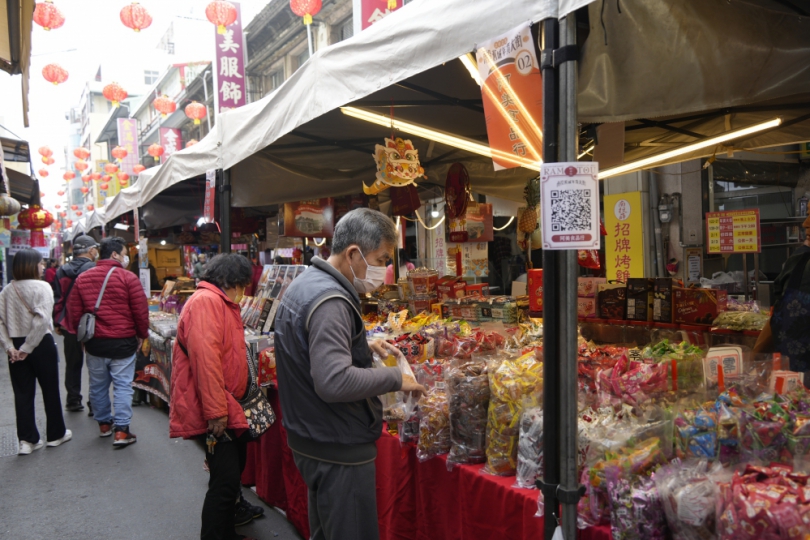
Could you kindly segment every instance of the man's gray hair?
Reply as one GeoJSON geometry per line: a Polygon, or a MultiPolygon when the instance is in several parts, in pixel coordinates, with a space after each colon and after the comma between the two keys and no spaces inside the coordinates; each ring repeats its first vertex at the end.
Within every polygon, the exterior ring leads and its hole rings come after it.
{"type": "Polygon", "coordinates": [[[341,218],[335,229],[332,245],[332,254],[340,254],[352,245],[358,245],[364,255],[376,250],[384,244],[395,246],[397,242],[397,231],[394,223],[389,217],[378,211],[366,208],[359,208],[349,212],[341,218]]]}

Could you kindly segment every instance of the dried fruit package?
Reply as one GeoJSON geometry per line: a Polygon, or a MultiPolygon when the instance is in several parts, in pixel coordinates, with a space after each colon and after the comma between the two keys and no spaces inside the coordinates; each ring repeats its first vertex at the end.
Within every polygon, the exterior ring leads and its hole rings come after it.
{"type": "Polygon", "coordinates": [[[446,374],[446,380],[448,396],[451,440],[452,444],[448,459],[448,468],[452,469],[453,464],[483,463],[486,459],[486,440],[487,412],[490,396],[487,363],[483,361],[467,361],[453,360],[446,374]]]}

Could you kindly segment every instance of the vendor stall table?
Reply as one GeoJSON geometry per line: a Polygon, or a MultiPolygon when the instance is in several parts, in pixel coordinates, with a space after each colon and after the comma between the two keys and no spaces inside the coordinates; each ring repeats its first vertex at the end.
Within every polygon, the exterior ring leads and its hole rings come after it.
{"type": "MultiPolygon", "coordinates": [[[[538,491],[513,488],[515,478],[491,476],[481,472],[483,465],[463,465],[448,473],[445,455],[421,463],[416,459],[414,447],[401,445],[398,439],[386,433],[377,442],[377,500],[381,539],[447,540],[524,539],[539,540],[543,538],[543,518],[536,517],[538,491]]],[[[264,501],[285,511],[288,519],[305,538],[309,537],[307,510],[307,489],[295,466],[281,421],[277,390],[269,387],[268,396],[277,414],[277,422],[257,443],[249,445],[247,466],[242,478],[243,483],[256,486],[256,492],[264,501]]],[[[610,526],[599,526],[582,531],[580,538],[584,540],[610,540],[610,526]]]]}

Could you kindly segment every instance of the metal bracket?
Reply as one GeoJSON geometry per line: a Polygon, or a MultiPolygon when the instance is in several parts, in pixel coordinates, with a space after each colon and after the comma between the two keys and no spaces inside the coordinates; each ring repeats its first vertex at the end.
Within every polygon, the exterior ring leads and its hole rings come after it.
{"type": "Polygon", "coordinates": [[[227,191],[231,192],[231,185],[229,184],[227,185],[219,185],[218,187],[218,191],[221,193],[227,191]]]}
{"type": "Polygon", "coordinates": [[[555,69],[565,62],[574,61],[578,61],[579,51],[576,45],[569,45],[553,50],[545,49],[541,51],[540,66],[541,70],[548,69],[555,69]]]}
{"type": "Polygon", "coordinates": [[[560,485],[557,489],[556,494],[558,500],[563,504],[577,504],[581,498],[585,493],[585,486],[581,485],[575,490],[564,490],[560,485]]]}

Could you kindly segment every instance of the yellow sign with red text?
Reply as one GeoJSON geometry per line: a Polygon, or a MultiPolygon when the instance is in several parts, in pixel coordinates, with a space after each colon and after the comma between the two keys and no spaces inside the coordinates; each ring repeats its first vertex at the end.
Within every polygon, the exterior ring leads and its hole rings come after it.
{"type": "Polygon", "coordinates": [[[626,282],[628,278],[639,278],[644,277],[644,256],[642,206],[641,192],[632,192],[604,196],[604,212],[607,235],[605,240],[606,252],[606,275],[608,280],[626,282]]]}

